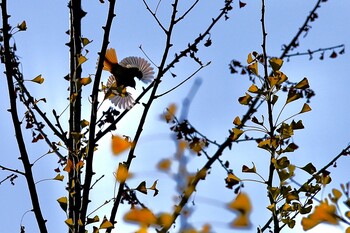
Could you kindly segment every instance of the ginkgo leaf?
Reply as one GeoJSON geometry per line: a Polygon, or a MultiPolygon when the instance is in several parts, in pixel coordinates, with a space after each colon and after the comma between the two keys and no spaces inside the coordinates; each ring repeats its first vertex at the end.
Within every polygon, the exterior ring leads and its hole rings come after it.
{"type": "Polygon", "coordinates": [[[58,174],[52,179],[56,180],[63,181],[64,177],[63,175],[58,174]]]}
{"type": "Polygon", "coordinates": [[[287,104],[296,100],[300,98],[301,96],[299,93],[291,89],[290,89],[288,93],[287,100],[286,99],[286,104],[287,104]]]}
{"type": "Polygon", "coordinates": [[[256,168],[254,162],[252,168],[247,167],[249,166],[243,165],[242,168],[242,172],[249,173],[256,173],[256,168]]]}
{"type": "Polygon", "coordinates": [[[169,159],[163,159],[158,163],[157,168],[162,171],[169,171],[171,166],[171,160],[169,159]]]}
{"type": "Polygon", "coordinates": [[[168,123],[173,120],[174,117],[176,113],[177,108],[176,104],[170,104],[167,109],[165,113],[164,112],[163,117],[167,123],[168,123]]]}
{"type": "Polygon", "coordinates": [[[82,65],[82,64],[88,60],[86,57],[80,54],[79,56],[78,54],[78,66],[82,65]]]}
{"type": "Polygon", "coordinates": [[[118,168],[116,173],[116,177],[117,181],[121,183],[126,182],[124,181],[128,178],[129,174],[127,167],[124,163],[119,163],[118,168]]]}
{"type": "Polygon", "coordinates": [[[92,39],[91,41],[87,38],[83,37],[82,39],[81,37],[81,41],[83,45],[84,46],[85,46],[92,42],[92,39]]]}
{"type": "Polygon", "coordinates": [[[93,226],[93,232],[91,233],[99,233],[99,229],[95,226],[93,226]]]}
{"type": "Polygon", "coordinates": [[[275,58],[271,58],[269,61],[269,62],[271,66],[273,71],[278,71],[281,67],[283,64],[283,60],[279,58],[273,57],[275,58]]]}
{"type": "Polygon", "coordinates": [[[317,171],[317,170],[313,164],[312,163],[308,163],[308,164],[301,168],[299,168],[305,171],[311,175],[317,171]]]}
{"type": "Polygon", "coordinates": [[[36,83],[41,84],[44,82],[44,79],[41,74],[37,76],[33,79],[29,81],[31,81],[36,83]]]}
{"type": "Polygon", "coordinates": [[[308,80],[309,79],[305,78],[302,80],[297,84],[296,84],[294,88],[299,89],[305,90],[306,89],[310,87],[308,81],[308,80]]]}
{"type": "Polygon", "coordinates": [[[253,63],[249,65],[248,64],[248,69],[256,75],[258,75],[258,64],[259,63],[255,62],[253,63]]]}
{"type": "Polygon", "coordinates": [[[238,100],[240,104],[244,105],[248,105],[250,102],[252,98],[247,92],[246,95],[241,97],[240,96],[238,100]]]}
{"type": "Polygon", "coordinates": [[[141,208],[132,208],[129,212],[124,215],[124,219],[125,221],[137,223],[144,226],[148,226],[157,223],[157,219],[155,215],[149,209],[145,208],[139,209],[141,208]]]}
{"type": "Polygon", "coordinates": [[[233,121],[233,124],[237,126],[240,126],[242,124],[240,119],[237,115],[233,121]]]}
{"type": "Polygon", "coordinates": [[[135,190],[136,190],[144,194],[147,194],[146,182],[144,181],[142,181],[135,190]]]}
{"type": "Polygon", "coordinates": [[[68,201],[67,197],[60,197],[62,198],[58,198],[57,201],[62,209],[66,212],[67,211],[68,201]]]}
{"type": "Polygon", "coordinates": [[[111,145],[112,147],[112,151],[114,155],[118,155],[120,154],[131,147],[132,145],[132,143],[128,141],[128,139],[115,135],[112,135],[112,141],[111,145]]]}
{"type": "Polygon", "coordinates": [[[106,229],[113,228],[113,225],[110,221],[109,222],[105,216],[99,228],[102,229],[106,229]]]}
{"type": "Polygon", "coordinates": [[[238,184],[239,184],[240,180],[239,178],[232,173],[229,173],[226,179],[225,178],[226,187],[232,189],[232,187],[238,184]]]}
{"type": "Polygon", "coordinates": [[[90,122],[84,119],[80,122],[80,126],[83,128],[84,128],[90,124],[90,122]]]}
{"type": "Polygon", "coordinates": [[[248,91],[252,93],[258,93],[259,92],[259,88],[254,84],[253,84],[249,87],[248,91]]]}
{"type": "Polygon", "coordinates": [[[96,215],[92,218],[87,218],[87,220],[86,224],[90,224],[93,223],[101,221],[100,220],[98,216],[99,215],[96,215]]]}
{"type": "Polygon", "coordinates": [[[311,107],[306,103],[304,103],[304,104],[301,111],[299,112],[302,113],[303,113],[311,111],[311,107]]]}
{"type": "Polygon", "coordinates": [[[342,195],[341,191],[340,191],[337,189],[333,188],[332,191],[333,196],[329,194],[329,198],[333,203],[337,204],[338,200],[340,199],[342,195]]]}
{"type": "Polygon", "coordinates": [[[158,195],[159,191],[156,187],[158,180],[156,180],[149,189],[152,190],[154,190],[154,195],[152,196],[154,196],[158,195]]]}
{"type": "Polygon", "coordinates": [[[158,224],[164,227],[165,228],[169,228],[172,224],[174,220],[173,215],[168,213],[161,213],[158,217],[158,224]]]}
{"type": "Polygon", "coordinates": [[[237,128],[233,128],[232,131],[231,137],[232,141],[236,141],[244,132],[243,130],[237,128]]]}
{"type": "Polygon", "coordinates": [[[249,64],[253,62],[254,60],[253,61],[252,53],[249,53],[247,59],[247,63],[249,64]]]}
{"type": "Polygon", "coordinates": [[[327,200],[320,202],[320,205],[316,206],[313,213],[312,213],[306,217],[303,218],[301,223],[304,231],[311,229],[317,225],[324,222],[330,224],[338,224],[339,219],[336,214],[336,207],[337,206],[328,204],[327,200]]]}
{"type": "Polygon", "coordinates": [[[71,159],[68,159],[66,165],[63,170],[69,173],[70,173],[73,168],[74,168],[73,163],[71,159]]]}
{"type": "Polygon", "coordinates": [[[17,28],[21,31],[25,31],[27,28],[26,21],[22,21],[22,23],[18,25],[17,24],[17,28]]]}
{"type": "Polygon", "coordinates": [[[79,81],[81,85],[85,86],[91,83],[92,81],[91,77],[89,76],[90,77],[85,77],[80,79],[79,81]]]}
{"type": "Polygon", "coordinates": [[[65,220],[65,223],[70,227],[72,227],[74,225],[73,220],[72,218],[67,218],[69,219],[65,220]]]}
{"type": "Polygon", "coordinates": [[[252,206],[249,198],[247,194],[246,194],[242,192],[237,195],[236,199],[229,203],[228,206],[229,209],[234,211],[238,213],[238,215],[231,225],[234,227],[247,227],[250,225],[249,216],[251,212],[252,206]]]}

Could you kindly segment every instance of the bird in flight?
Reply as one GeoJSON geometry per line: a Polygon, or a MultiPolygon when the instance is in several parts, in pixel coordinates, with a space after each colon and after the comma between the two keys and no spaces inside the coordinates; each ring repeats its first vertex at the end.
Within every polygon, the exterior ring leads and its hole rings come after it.
{"type": "Polygon", "coordinates": [[[131,56],[125,58],[119,62],[117,56],[116,52],[114,48],[109,48],[106,52],[104,61],[103,66],[103,70],[109,71],[111,74],[108,79],[107,84],[105,89],[105,98],[109,99],[114,105],[120,108],[124,109],[132,107],[134,103],[134,99],[132,98],[131,93],[127,92],[127,87],[136,89],[136,84],[135,77],[141,81],[145,83],[149,83],[153,81],[154,77],[154,73],[153,68],[149,62],[143,58],[139,57],[131,56]]]}

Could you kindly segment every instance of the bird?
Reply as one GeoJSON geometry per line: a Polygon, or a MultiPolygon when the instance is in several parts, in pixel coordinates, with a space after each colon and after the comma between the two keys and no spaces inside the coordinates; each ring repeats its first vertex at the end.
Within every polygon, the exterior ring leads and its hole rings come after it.
{"type": "Polygon", "coordinates": [[[130,108],[133,104],[133,99],[130,93],[126,91],[126,88],[129,87],[136,89],[136,85],[135,76],[141,81],[145,83],[151,82],[154,78],[154,73],[153,68],[150,63],[143,58],[139,57],[132,56],[124,58],[122,61],[118,62],[117,54],[114,48],[108,48],[106,52],[103,64],[103,69],[111,73],[110,77],[108,79],[107,85],[105,91],[105,98],[107,98],[116,106],[120,108],[130,108]]]}

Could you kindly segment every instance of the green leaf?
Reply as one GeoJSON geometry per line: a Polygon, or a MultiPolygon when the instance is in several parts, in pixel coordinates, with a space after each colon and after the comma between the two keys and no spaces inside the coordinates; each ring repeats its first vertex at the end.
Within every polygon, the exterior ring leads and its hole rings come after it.
{"type": "Polygon", "coordinates": [[[308,164],[301,168],[299,168],[305,171],[311,175],[315,173],[317,170],[313,164],[312,163],[308,163],[308,164]]]}

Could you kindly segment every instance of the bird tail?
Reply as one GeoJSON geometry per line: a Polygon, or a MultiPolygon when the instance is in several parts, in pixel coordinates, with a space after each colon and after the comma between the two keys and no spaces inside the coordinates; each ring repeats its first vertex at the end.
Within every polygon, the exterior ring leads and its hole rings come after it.
{"type": "Polygon", "coordinates": [[[103,67],[103,70],[106,70],[110,72],[112,71],[113,65],[117,64],[118,62],[118,61],[115,49],[113,48],[109,48],[111,49],[107,49],[105,56],[103,67]]]}

